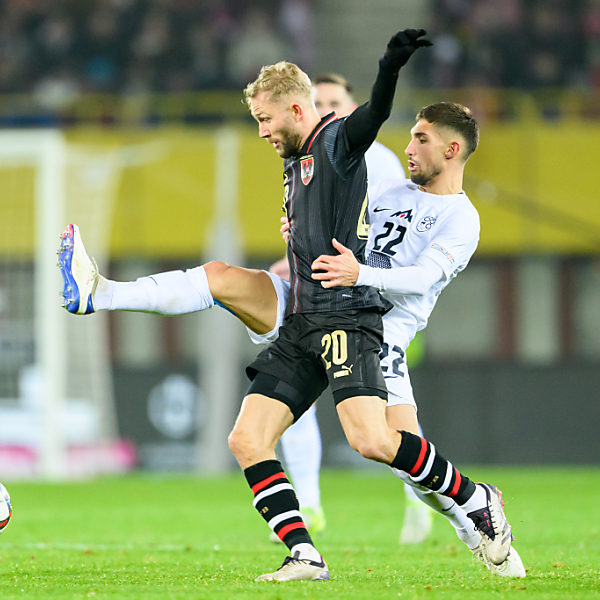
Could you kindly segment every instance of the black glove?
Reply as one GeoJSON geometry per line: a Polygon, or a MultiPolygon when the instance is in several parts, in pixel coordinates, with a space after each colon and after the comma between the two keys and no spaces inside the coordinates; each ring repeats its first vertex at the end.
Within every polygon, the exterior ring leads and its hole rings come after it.
{"type": "Polygon", "coordinates": [[[406,29],[392,36],[388,44],[384,56],[379,60],[380,69],[389,73],[398,73],[400,68],[404,66],[415,51],[419,48],[433,45],[428,39],[418,39],[427,34],[423,28],[418,30],[412,29],[406,29]]]}

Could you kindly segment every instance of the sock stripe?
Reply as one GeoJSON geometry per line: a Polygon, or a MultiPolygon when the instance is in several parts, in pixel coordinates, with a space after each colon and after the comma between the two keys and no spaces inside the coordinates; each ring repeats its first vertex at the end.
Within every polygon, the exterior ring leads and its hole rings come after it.
{"type": "Polygon", "coordinates": [[[461,482],[461,476],[457,469],[455,468],[454,467],[455,481],[454,486],[450,492],[446,495],[452,498],[455,497],[459,490],[461,482]]]}
{"type": "Polygon", "coordinates": [[[256,508],[257,504],[262,500],[270,495],[272,495],[284,490],[288,489],[293,491],[293,486],[289,483],[281,483],[266,489],[257,494],[253,502],[253,506],[256,508]]]}
{"type": "Polygon", "coordinates": [[[269,528],[273,529],[282,522],[289,519],[293,518],[297,518],[302,519],[302,516],[299,510],[291,510],[279,514],[274,517],[268,521],[269,528]]]}
{"type": "Polygon", "coordinates": [[[415,465],[409,472],[410,476],[416,474],[419,470],[422,464],[426,454],[428,444],[424,438],[419,438],[421,442],[421,448],[418,459],[415,465]]]}
{"type": "MultiPolygon", "coordinates": [[[[431,472],[432,466],[434,461],[436,457],[436,452],[435,448],[433,444],[429,443],[430,451],[428,459],[426,464],[421,474],[417,477],[413,477],[413,480],[418,483],[425,479],[431,472]]],[[[427,442],[421,438],[426,444],[427,442]]]]}
{"type": "Polygon", "coordinates": [[[306,529],[305,523],[301,522],[294,522],[296,523],[291,523],[281,528],[277,533],[278,536],[282,541],[286,534],[293,530],[298,529],[306,529]]]}
{"type": "Polygon", "coordinates": [[[282,471],[275,474],[263,480],[251,487],[253,493],[255,494],[267,486],[274,481],[278,479],[287,479],[286,474],[282,471]]]}
{"type": "Polygon", "coordinates": [[[442,485],[437,492],[444,494],[448,489],[452,483],[453,477],[453,466],[449,461],[447,464],[446,475],[444,481],[442,485]]]}

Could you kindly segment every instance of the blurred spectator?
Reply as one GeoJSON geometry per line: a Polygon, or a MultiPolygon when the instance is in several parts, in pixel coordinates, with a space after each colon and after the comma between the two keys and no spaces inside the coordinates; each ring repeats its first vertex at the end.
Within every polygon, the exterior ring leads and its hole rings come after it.
{"type": "Polygon", "coordinates": [[[310,0],[283,0],[280,7],[278,19],[280,27],[284,31],[296,63],[307,72],[311,72],[315,69],[316,50],[317,46],[315,36],[316,30],[313,15],[313,8],[310,0]]]}
{"type": "MultiPolygon", "coordinates": [[[[595,34],[583,25],[589,20],[585,8],[590,4],[598,6],[598,0],[477,0],[433,0],[431,36],[435,45],[432,52],[419,56],[420,62],[414,65],[418,84],[424,87],[441,87],[485,86],[528,89],[534,87],[581,86],[591,77],[593,61],[589,53],[590,40],[595,34]]],[[[595,11],[588,9],[588,14],[595,11]]]]}
{"type": "Polygon", "coordinates": [[[286,45],[273,26],[267,13],[258,9],[250,9],[246,14],[241,24],[240,31],[231,44],[229,55],[229,70],[235,83],[242,86],[255,79],[260,69],[264,65],[272,64],[282,60],[292,60],[286,45]]]}
{"type": "Polygon", "coordinates": [[[86,92],[179,91],[238,87],[254,76],[262,64],[287,59],[301,63],[307,70],[312,67],[314,44],[313,10],[309,0],[265,0],[259,4],[248,0],[84,0],[0,0],[0,92],[28,92],[52,89],[54,98],[72,96],[75,89],[86,92]],[[284,35],[290,39],[289,48],[283,40],[284,35]],[[69,94],[59,92],[68,88],[69,94]]]}
{"type": "Polygon", "coordinates": [[[591,84],[596,88],[600,90],[600,0],[591,0],[584,13],[584,32],[587,43],[586,45],[584,62],[587,62],[591,84]]]}
{"type": "MultiPolygon", "coordinates": [[[[60,0],[0,0],[0,93],[52,90],[52,97],[72,98],[79,92],[177,91],[238,88],[254,77],[261,66],[287,58],[312,73],[316,62],[315,0],[60,0]]],[[[557,86],[600,87],[600,0],[429,0],[431,21],[428,28],[435,45],[432,51],[415,57],[414,70],[417,85],[424,87],[502,87],[526,89],[557,86]]]]}

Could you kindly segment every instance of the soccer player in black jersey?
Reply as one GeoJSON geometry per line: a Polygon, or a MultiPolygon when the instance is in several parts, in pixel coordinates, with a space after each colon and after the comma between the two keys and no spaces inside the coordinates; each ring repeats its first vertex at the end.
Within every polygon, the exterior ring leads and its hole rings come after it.
{"type": "MultiPolygon", "coordinates": [[[[425,439],[407,431],[392,431],[386,426],[385,409],[386,392],[378,357],[382,341],[381,315],[386,307],[375,289],[360,286],[324,288],[312,276],[311,264],[320,255],[334,254],[333,237],[359,257],[363,256],[366,230],[366,170],[363,156],[390,111],[399,70],[418,48],[428,45],[422,30],[405,30],[392,37],[382,59],[370,101],[341,122],[332,114],[320,120],[313,102],[310,79],[293,64],[283,63],[263,68],[257,80],[244,90],[252,113],[259,124],[259,132],[285,160],[286,211],[290,222],[289,258],[292,275],[286,318],[277,338],[248,368],[252,382],[228,441],[254,494],[254,506],[292,552],[278,571],[261,576],[258,580],[329,580],[329,569],[314,546],[303,522],[295,494],[275,454],[275,445],[284,430],[310,406],[327,385],[331,385],[341,423],[351,446],[362,455],[417,477],[420,484],[454,499],[492,542],[487,551],[495,565],[504,562],[510,549],[510,529],[501,507],[501,499],[493,486],[476,485],[450,464],[425,439]]],[[[99,283],[96,268],[86,256],[77,231],[70,225],[63,237],[59,259],[63,261],[66,303],[73,303],[72,311],[84,314],[96,311],[94,295],[106,281],[99,283]],[[78,298],[70,297],[73,288],[78,289],[78,298]]],[[[231,286],[244,271],[215,266],[221,270],[220,286],[231,286]]],[[[272,327],[249,314],[235,314],[260,334],[272,327]]],[[[152,276],[135,294],[153,293],[163,278],[173,274],[152,276]]],[[[205,288],[215,264],[193,274],[205,288]]],[[[266,276],[247,273],[258,293],[266,276]]],[[[211,282],[206,302],[211,303],[210,295],[228,303],[211,282]]],[[[274,303],[267,298],[259,302],[274,303]]]]}
{"type": "Polygon", "coordinates": [[[259,135],[268,141],[284,160],[285,209],[290,224],[288,250],[291,275],[286,317],[275,342],[257,356],[247,370],[252,382],[228,442],[254,494],[254,505],[291,552],[279,570],[260,576],[258,580],[329,580],[328,567],[314,546],[302,519],[296,495],[275,455],[275,446],[284,431],[310,407],[326,387],[330,384],[340,421],[350,445],[365,457],[410,473],[423,472],[425,485],[437,486],[462,505],[483,494],[483,520],[496,521],[502,562],[510,550],[510,530],[500,507],[501,498],[492,498],[488,487],[479,487],[458,472],[422,438],[411,433],[389,430],[385,416],[386,390],[379,363],[384,303],[375,289],[360,286],[324,288],[313,277],[311,266],[318,255],[336,254],[332,239],[340,242],[362,260],[367,232],[367,186],[364,156],[390,112],[399,71],[417,49],[429,44],[423,30],[405,30],[392,37],[382,59],[370,100],[342,121],[333,113],[320,120],[313,100],[311,81],[297,66],[285,62],[263,68],[257,79],[244,90],[251,113],[259,125],[259,135]]]}

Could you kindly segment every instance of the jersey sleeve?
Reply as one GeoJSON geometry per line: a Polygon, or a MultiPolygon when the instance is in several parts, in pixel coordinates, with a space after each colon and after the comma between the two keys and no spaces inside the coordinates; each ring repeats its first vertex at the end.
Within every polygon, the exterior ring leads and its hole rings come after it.
{"type": "Polygon", "coordinates": [[[327,155],[335,171],[340,177],[345,178],[350,177],[360,163],[367,150],[369,149],[370,143],[351,150],[347,143],[344,126],[345,120],[337,120],[327,127],[324,132],[324,142],[327,155]]]}
{"type": "Polygon", "coordinates": [[[420,255],[434,260],[443,270],[447,279],[458,269],[464,267],[476,250],[479,241],[480,225],[478,214],[474,207],[470,206],[466,209],[460,210],[454,212],[440,224],[439,229],[434,235],[430,243],[420,255]]]}
{"type": "MultiPolygon", "coordinates": [[[[343,177],[350,173],[375,140],[382,125],[389,117],[391,110],[398,77],[398,73],[392,74],[379,70],[371,91],[370,101],[360,106],[347,117],[339,121],[336,133],[336,140],[334,145],[330,140],[326,140],[326,146],[329,157],[336,171],[343,177]]],[[[328,130],[333,134],[333,128],[329,126],[328,130]]]]}

